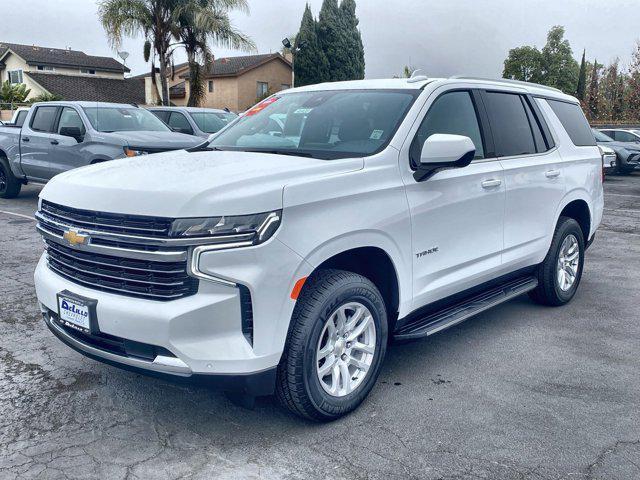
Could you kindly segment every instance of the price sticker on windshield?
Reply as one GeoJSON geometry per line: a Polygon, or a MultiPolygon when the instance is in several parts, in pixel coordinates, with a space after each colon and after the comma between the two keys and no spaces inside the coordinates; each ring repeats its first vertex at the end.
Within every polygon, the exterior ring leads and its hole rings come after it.
{"type": "Polygon", "coordinates": [[[257,114],[268,106],[277,101],[281,97],[271,97],[259,103],[246,112],[244,116],[251,116],[257,114]]]}

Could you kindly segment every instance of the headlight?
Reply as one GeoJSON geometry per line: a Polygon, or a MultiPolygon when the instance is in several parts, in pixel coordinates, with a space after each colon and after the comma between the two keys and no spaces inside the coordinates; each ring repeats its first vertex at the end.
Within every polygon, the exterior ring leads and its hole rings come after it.
{"type": "Polygon", "coordinates": [[[177,219],[172,224],[170,236],[180,238],[196,238],[224,236],[236,236],[241,235],[254,244],[262,243],[269,239],[277,229],[281,220],[281,210],[251,215],[177,219]]]}
{"type": "Polygon", "coordinates": [[[125,146],[124,148],[124,152],[127,157],[133,157],[143,155],[147,155],[148,153],[147,151],[141,150],[132,149],[130,148],[125,146]]]}

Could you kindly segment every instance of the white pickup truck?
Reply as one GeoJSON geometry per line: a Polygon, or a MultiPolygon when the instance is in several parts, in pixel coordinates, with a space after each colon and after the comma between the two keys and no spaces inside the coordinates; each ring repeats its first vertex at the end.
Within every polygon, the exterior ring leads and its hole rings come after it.
{"type": "Polygon", "coordinates": [[[100,164],[60,174],[42,190],[36,220],[47,247],[34,273],[37,295],[46,326],[66,344],[89,357],[125,368],[189,381],[202,380],[254,396],[273,393],[295,414],[321,421],[332,420],[358,407],[376,383],[389,341],[424,338],[526,292],[538,303],[559,306],[571,301],[580,285],[586,249],[593,239],[603,214],[602,157],[577,100],[552,88],[506,81],[414,78],[322,84],[283,91],[258,104],[201,148],[100,164]]]}

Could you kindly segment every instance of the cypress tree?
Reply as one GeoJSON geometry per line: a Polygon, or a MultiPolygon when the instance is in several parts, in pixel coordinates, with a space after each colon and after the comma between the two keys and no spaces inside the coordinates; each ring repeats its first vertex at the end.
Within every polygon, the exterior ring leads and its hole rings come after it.
{"type": "Polygon", "coordinates": [[[586,88],[586,48],[583,53],[579,74],[577,88],[577,97],[580,101],[584,102],[585,98],[586,88]]]}
{"type": "Polygon", "coordinates": [[[329,63],[329,81],[335,81],[350,80],[349,71],[350,55],[348,51],[349,45],[347,39],[348,35],[341,17],[341,11],[337,0],[324,0],[320,11],[319,18],[318,29],[320,45],[329,63]]]}
{"type": "Polygon", "coordinates": [[[327,58],[320,45],[318,37],[318,27],[317,23],[314,19],[309,5],[307,3],[303,16],[299,32],[296,37],[295,46],[300,51],[294,52],[294,64],[295,86],[301,86],[323,82],[329,80],[329,65],[327,58]]]}
{"type": "Polygon", "coordinates": [[[365,74],[365,64],[364,49],[360,32],[358,28],[359,21],[356,15],[356,4],[355,0],[342,0],[340,7],[341,19],[345,30],[346,50],[348,58],[348,62],[344,67],[344,72],[346,79],[351,80],[363,79],[365,74]]]}
{"type": "Polygon", "coordinates": [[[598,119],[599,107],[599,71],[601,67],[595,59],[593,67],[590,84],[588,102],[588,114],[591,121],[598,119]]]}

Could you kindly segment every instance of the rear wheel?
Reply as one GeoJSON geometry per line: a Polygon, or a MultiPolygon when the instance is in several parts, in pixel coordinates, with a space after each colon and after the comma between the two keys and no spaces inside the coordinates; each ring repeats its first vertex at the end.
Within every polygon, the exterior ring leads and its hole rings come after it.
{"type": "Polygon", "coordinates": [[[568,217],[560,217],[554,235],[550,249],[543,263],[537,267],[538,287],[530,293],[530,297],[536,302],[547,305],[558,306],[568,303],[575,295],[581,279],[584,260],[585,243],[582,229],[576,220],[568,217]]]}
{"type": "Polygon", "coordinates": [[[13,174],[8,164],[7,158],[0,158],[0,198],[15,198],[20,192],[22,184],[13,174]]]}
{"type": "Polygon", "coordinates": [[[355,409],[366,397],[376,382],[386,350],[387,340],[387,321],[385,305],[382,296],[373,283],[363,276],[350,272],[338,270],[324,270],[310,277],[295,307],[284,353],[278,368],[276,394],[280,402],[291,411],[299,416],[318,421],[329,421],[340,417],[355,409]]]}

